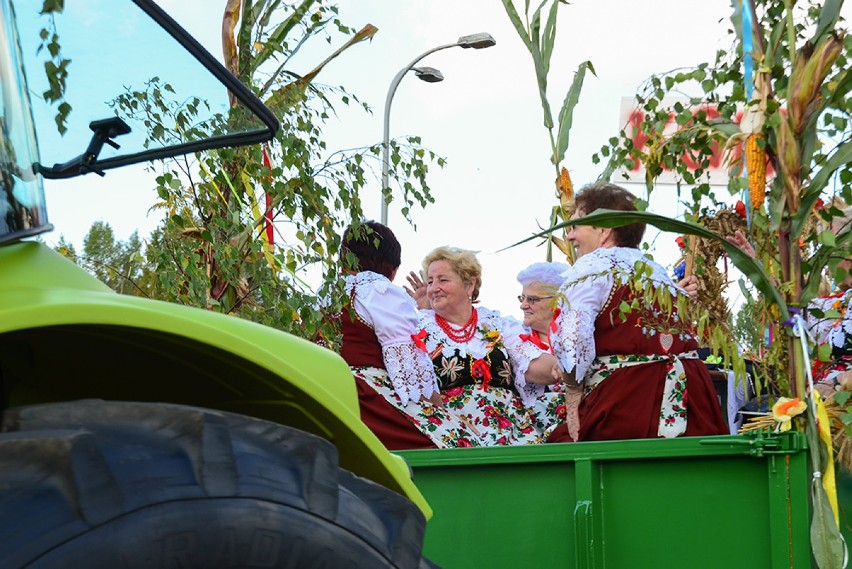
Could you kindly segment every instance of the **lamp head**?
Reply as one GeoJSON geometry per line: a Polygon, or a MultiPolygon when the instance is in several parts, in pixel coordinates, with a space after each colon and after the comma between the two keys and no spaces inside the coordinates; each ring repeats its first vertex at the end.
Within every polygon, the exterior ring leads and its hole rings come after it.
{"type": "Polygon", "coordinates": [[[469,48],[480,49],[490,47],[496,45],[496,40],[488,33],[480,33],[463,36],[458,39],[458,45],[464,48],[469,48]]]}
{"type": "Polygon", "coordinates": [[[444,80],[444,77],[441,72],[437,69],[430,67],[417,67],[412,69],[418,78],[424,81],[432,83],[440,82],[444,80]]]}

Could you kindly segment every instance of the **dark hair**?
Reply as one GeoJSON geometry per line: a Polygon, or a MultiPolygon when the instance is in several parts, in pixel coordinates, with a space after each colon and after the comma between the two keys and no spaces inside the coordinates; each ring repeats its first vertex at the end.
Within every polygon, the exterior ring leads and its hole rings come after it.
{"type": "MultiPolygon", "coordinates": [[[[608,183],[598,183],[585,186],[575,195],[574,204],[574,211],[581,211],[587,215],[599,209],[607,209],[623,211],[637,211],[635,203],[636,197],[622,187],[608,183]]],[[[641,243],[646,227],[644,223],[635,223],[612,229],[617,246],[623,247],[638,248],[641,243]]]]}
{"type": "Polygon", "coordinates": [[[341,260],[345,267],[345,257],[348,252],[355,256],[355,264],[352,268],[359,271],[372,271],[390,279],[394,271],[401,265],[401,246],[393,233],[386,225],[373,221],[367,221],[356,226],[350,225],[345,231],[341,248],[341,260]]]}

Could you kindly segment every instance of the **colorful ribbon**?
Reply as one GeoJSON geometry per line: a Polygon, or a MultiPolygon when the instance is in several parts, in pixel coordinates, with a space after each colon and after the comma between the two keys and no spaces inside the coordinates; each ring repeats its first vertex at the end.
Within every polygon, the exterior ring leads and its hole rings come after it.
{"type": "Polygon", "coordinates": [[[533,344],[537,347],[543,350],[548,351],[550,350],[550,346],[549,346],[539,338],[537,332],[533,332],[530,334],[520,334],[519,338],[523,341],[529,342],[533,344]]]}
{"type": "Polygon", "coordinates": [[[410,335],[416,346],[424,352],[429,353],[423,340],[429,335],[425,330],[421,329],[416,335],[410,335]]]}
{"type": "Polygon", "coordinates": [[[487,389],[492,377],[489,364],[483,359],[476,359],[471,366],[471,375],[475,378],[482,378],[482,388],[483,390],[487,389]]]}

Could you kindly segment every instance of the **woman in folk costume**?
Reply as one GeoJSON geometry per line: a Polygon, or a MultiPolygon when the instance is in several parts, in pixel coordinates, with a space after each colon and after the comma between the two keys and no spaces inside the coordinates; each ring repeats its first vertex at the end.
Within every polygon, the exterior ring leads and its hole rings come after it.
{"type": "MultiPolygon", "coordinates": [[[[698,347],[685,316],[679,312],[677,300],[686,298],[685,292],[674,283],[663,268],[646,257],[638,248],[644,234],[645,224],[632,224],[615,229],[586,226],[574,226],[566,237],[573,243],[578,259],[568,272],[559,292],[559,315],[556,320],[556,331],[551,333],[552,344],[566,383],[574,381],[583,386],[584,394],[579,406],[579,441],[724,434],[728,432],[713,385],[706,368],[695,352],[698,347]],[[658,293],[657,300],[644,295],[649,291],[658,293]]],[[[573,220],[600,209],[636,211],[634,195],[611,183],[584,187],[576,196],[573,220]]]]}
{"type": "Polygon", "coordinates": [[[440,247],[429,253],[423,263],[425,283],[415,274],[409,277],[413,295],[431,307],[421,311],[419,339],[432,361],[439,379],[444,408],[435,410],[435,415],[418,417],[446,446],[480,446],[542,443],[560,421],[559,410],[562,395],[547,391],[546,385],[554,383],[555,358],[548,352],[520,338],[526,331],[515,318],[501,316],[499,312],[475,305],[482,282],[480,265],[473,252],[453,247],[440,247]]]}
{"type": "MultiPolygon", "coordinates": [[[[556,319],[560,312],[558,305],[558,291],[564,281],[569,265],[556,262],[538,262],[530,265],[518,273],[517,279],[523,288],[518,298],[523,316],[524,332],[520,338],[552,353],[550,334],[557,328],[556,319]]],[[[560,418],[565,421],[570,436],[566,439],[563,428],[556,433],[558,442],[576,441],[579,425],[577,407],[582,396],[582,389],[573,382],[566,384],[560,381],[550,386],[549,390],[563,393],[564,400],[557,400],[556,405],[560,412],[560,418]]],[[[544,401],[544,409],[540,408],[543,401],[539,400],[534,407],[537,414],[548,414],[547,408],[553,406],[553,401],[544,401]]],[[[556,442],[552,438],[548,442],[556,442]]]]}
{"type": "Polygon", "coordinates": [[[341,355],[352,368],[355,378],[362,420],[390,450],[435,447],[430,439],[412,426],[411,421],[388,401],[386,397],[402,405],[411,404],[425,408],[441,404],[436,376],[430,358],[416,345],[412,336],[418,332],[419,315],[415,303],[405,291],[392,283],[401,261],[401,246],[390,229],[380,223],[369,221],[356,228],[351,226],[345,231],[340,259],[350,255],[355,268],[345,278],[345,289],[349,299],[341,314],[341,355]]]}

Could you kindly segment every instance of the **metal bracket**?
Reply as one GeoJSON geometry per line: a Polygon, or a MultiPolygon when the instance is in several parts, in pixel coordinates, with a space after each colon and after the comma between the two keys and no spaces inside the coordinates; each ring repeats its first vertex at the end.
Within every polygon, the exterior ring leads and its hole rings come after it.
{"type": "Polygon", "coordinates": [[[705,439],[701,441],[702,445],[720,446],[719,445],[734,447],[739,446],[744,447],[745,453],[759,458],[767,455],[794,454],[806,448],[797,432],[793,431],[782,433],[775,433],[764,429],[742,435],[737,438],[720,440],[716,439],[705,439]]]}

